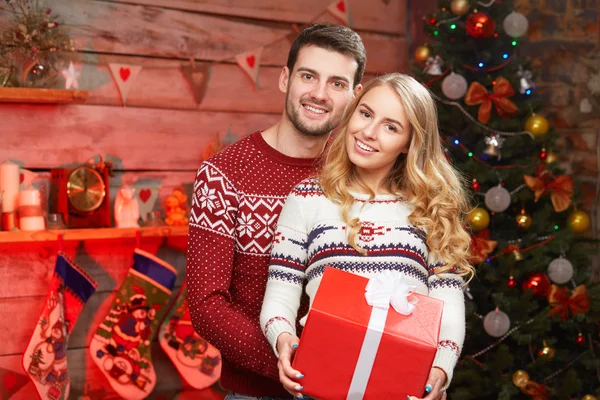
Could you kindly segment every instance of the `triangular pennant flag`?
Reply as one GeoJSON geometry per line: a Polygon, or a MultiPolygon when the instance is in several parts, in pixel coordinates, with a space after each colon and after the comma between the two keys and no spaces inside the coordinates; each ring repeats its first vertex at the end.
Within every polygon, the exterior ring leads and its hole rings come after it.
{"type": "Polygon", "coordinates": [[[29,382],[27,375],[21,373],[17,373],[0,367],[0,380],[2,383],[2,387],[0,390],[0,399],[8,399],[10,398],[29,382]]]}
{"type": "Polygon", "coordinates": [[[141,66],[113,63],[109,63],[108,65],[111,71],[116,82],[121,95],[122,100],[124,105],[126,105],[126,98],[142,68],[141,66]]]}
{"type": "MultiPolygon", "coordinates": [[[[140,186],[136,184],[136,195],[139,201],[138,204],[139,204],[140,216],[144,222],[148,223],[148,214],[155,209],[154,208],[156,202],[158,198],[159,187],[144,186],[140,186]]],[[[156,223],[160,221],[151,221],[149,222],[156,223]]]]}
{"type": "Polygon", "coordinates": [[[327,10],[333,15],[338,18],[342,21],[348,26],[352,27],[349,4],[347,0],[336,0],[328,6],[327,10]]]}
{"type": "Polygon", "coordinates": [[[252,81],[255,87],[258,87],[258,82],[260,62],[263,49],[262,47],[256,49],[235,55],[235,59],[242,70],[246,72],[252,81]]]}
{"type": "Polygon", "coordinates": [[[206,92],[211,72],[211,63],[197,63],[193,62],[188,65],[182,65],[181,69],[183,74],[193,91],[195,101],[197,105],[201,104],[206,92]]]}
{"type": "Polygon", "coordinates": [[[293,43],[299,34],[302,30],[307,27],[307,25],[301,26],[297,24],[292,24],[291,26],[292,30],[293,31],[286,35],[286,39],[291,43],[289,44],[293,44],[293,43]]]}

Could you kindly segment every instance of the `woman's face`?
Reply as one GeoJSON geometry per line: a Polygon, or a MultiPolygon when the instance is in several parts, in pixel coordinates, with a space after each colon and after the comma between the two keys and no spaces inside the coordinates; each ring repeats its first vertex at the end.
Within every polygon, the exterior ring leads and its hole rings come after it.
{"type": "Polygon", "coordinates": [[[411,138],[411,128],[403,106],[396,92],[388,86],[376,86],[365,93],[350,119],[346,132],[346,147],[350,161],[355,165],[357,172],[369,185],[377,187],[381,181],[390,171],[399,155],[407,152],[411,138]]]}

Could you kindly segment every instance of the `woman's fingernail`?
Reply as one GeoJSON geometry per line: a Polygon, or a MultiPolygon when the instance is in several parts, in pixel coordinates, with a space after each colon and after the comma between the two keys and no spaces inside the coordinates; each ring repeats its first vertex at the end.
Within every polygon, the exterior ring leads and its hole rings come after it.
{"type": "Polygon", "coordinates": [[[294,349],[298,347],[298,345],[299,344],[295,343],[291,345],[291,348],[294,349]]]}
{"type": "Polygon", "coordinates": [[[296,385],[295,390],[300,391],[301,391],[303,390],[303,386],[297,386],[296,385]]]}
{"type": "Polygon", "coordinates": [[[297,379],[301,379],[305,377],[304,376],[303,374],[297,374],[296,377],[297,379]]]}
{"type": "Polygon", "coordinates": [[[429,384],[427,384],[425,388],[425,391],[428,393],[430,393],[432,389],[432,386],[429,384]]]}
{"type": "Polygon", "coordinates": [[[407,396],[407,399],[410,400],[411,400],[411,398],[408,394],[407,396]]]}
{"type": "Polygon", "coordinates": [[[304,398],[302,394],[298,394],[297,397],[297,398],[302,399],[304,398]]]}

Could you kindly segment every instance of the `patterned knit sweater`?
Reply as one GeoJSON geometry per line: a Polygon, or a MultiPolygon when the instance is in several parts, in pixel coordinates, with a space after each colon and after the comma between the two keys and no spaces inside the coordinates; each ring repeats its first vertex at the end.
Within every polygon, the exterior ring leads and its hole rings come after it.
{"type": "MultiPolygon", "coordinates": [[[[266,337],[275,351],[277,337],[284,332],[295,334],[295,325],[304,282],[311,305],[317,291],[325,267],[330,266],[366,277],[380,271],[389,270],[399,271],[405,275],[416,293],[427,295],[444,301],[441,329],[434,365],[443,369],[448,376],[447,387],[452,377],[452,372],[460,354],[465,334],[465,313],[462,277],[452,273],[434,274],[434,268],[442,266],[428,250],[423,232],[408,223],[411,208],[406,202],[394,195],[380,195],[366,204],[369,195],[353,194],[355,202],[351,211],[351,218],[359,216],[362,226],[357,236],[357,243],[368,252],[367,256],[362,256],[348,244],[345,224],[341,218],[339,206],[326,198],[316,179],[308,179],[296,186],[287,199],[279,220],[269,268],[269,277],[260,322],[266,337]]],[[[301,325],[306,321],[306,316],[302,316],[301,325]]]]}
{"type": "Polygon", "coordinates": [[[223,357],[221,384],[226,389],[253,396],[290,397],[278,380],[277,360],[263,334],[259,324],[259,319],[268,273],[269,259],[276,222],[286,197],[295,185],[315,172],[315,160],[289,157],[276,151],[265,142],[259,131],[231,145],[202,164],[195,180],[189,228],[186,277],[191,318],[196,331],[219,349],[223,357]]]}

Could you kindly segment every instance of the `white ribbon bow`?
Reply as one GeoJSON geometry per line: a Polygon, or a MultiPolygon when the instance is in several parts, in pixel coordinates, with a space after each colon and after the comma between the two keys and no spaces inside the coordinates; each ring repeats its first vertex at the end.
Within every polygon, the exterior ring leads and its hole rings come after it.
{"type": "Polygon", "coordinates": [[[408,284],[404,275],[397,271],[384,271],[374,275],[369,281],[365,289],[365,297],[367,302],[370,306],[388,310],[390,304],[399,313],[403,315],[410,315],[413,311],[418,300],[417,298],[411,296],[413,292],[408,284]]]}

